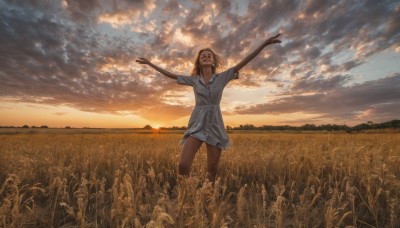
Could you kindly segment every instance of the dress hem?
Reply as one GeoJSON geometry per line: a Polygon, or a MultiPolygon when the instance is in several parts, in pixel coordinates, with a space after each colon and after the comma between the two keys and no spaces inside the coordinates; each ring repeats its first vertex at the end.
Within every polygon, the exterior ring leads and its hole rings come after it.
{"type": "MultiPolygon", "coordinates": [[[[186,139],[190,136],[191,136],[201,141],[210,145],[215,146],[222,150],[229,150],[227,149],[231,148],[231,146],[229,142],[227,144],[224,148],[224,146],[219,146],[215,144],[215,145],[211,143],[207,142],[207,140],[202,139],[198,137],[197,136],[192,134],[187,134],[189,135],[185,135],[181,140],[179,144],[181,146],[183,146],[186,141],[186,139]]],[[[218,145],[218,142],[217,143],[218,145]]]]}

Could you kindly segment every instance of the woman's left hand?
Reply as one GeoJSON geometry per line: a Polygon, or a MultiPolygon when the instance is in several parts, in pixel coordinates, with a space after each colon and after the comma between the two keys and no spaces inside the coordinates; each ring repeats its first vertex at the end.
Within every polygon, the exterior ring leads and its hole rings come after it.
{"type": "Polygon", "coordinates": [[[279,32],[278,34],[272,37],[271,37],[264,42],[264,44],[265,46],[271,44],[277,43],[281,43],[282,42],[278,39],[277,38],[281,35],[279,32]]]}

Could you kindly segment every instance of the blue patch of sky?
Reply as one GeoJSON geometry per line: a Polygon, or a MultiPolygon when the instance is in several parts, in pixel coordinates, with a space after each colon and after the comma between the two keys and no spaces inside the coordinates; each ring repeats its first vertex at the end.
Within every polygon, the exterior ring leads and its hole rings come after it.
{"type": "Polygon", "coordinates": [[[232,6],[230,10],[231,13],[242,17],[246,14],[248,7],[248,1],[239,0],[236,0],[232,1],[232,6]]]}
{"type": "Polygon", "coordinates": [[[353,81],[356,83],[360,83],[366,81],[375,80],[389,76],[396,73],[400,73],[400,53],[392,50],[388,50],[383,52],[382,52],[369,57],[366,62],[350,70],[349,73],[356,75],[353,81]]]}
{"type": "Polygon", "coordinates": [[[333,45],[331,44],[326,46],[321,50],[320,48],[321,54],[321,56],[325,54],[329,53],[333,51],[333,45]]]}
{"type": "Polygon", "coordinates": [[[198,8],[199,6],[200,5],[191,1],[187,1],[181,0],[179,2],[179,4],[183,6],[183,8],[188,9],[194,8],[198,8]]]}
{"type": "Polygon", "coordinates": [[[148,38],[144,38],[140,33],[135,32],[131,30],[131,25],[128,24],[121,27],[116,28],[112,27],[109,23],[99,23],[96,28],[98,33],[105,37],[109,38],[114,37],[119,39],[130,40],[134,42],[135,43],[139,43],[146,44],[151,39],[150,35],[148,38]]]}
{"type": "Polygon", "coordinates": [[[346,50],[341,50],[333,56],[332,61],[331,63],[335,65],[340,65],[349,61],[353,58],[354,54],[352,51],[346,50]]]}

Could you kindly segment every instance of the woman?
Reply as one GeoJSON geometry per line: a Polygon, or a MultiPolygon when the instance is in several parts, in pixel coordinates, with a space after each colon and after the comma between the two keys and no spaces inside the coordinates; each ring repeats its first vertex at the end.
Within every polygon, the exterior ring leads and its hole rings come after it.
{"type": "Polygon", "coordinates": [[[207,163],[208,179],[212,184],[215,180],[218,165],[222,149],[229,148],[229,139],[225,130],[220,108],[219,106],[222,94],[224,88],[230,80],[238,78],[239,71],[256,56],[260,53],[262,49],[268,45],[282,42],[276,38],[281,34],[277,34],[263,42],[260,46],[239,63],[235,66],[221,73],[216,74],[216,70],[221,67],[221,58],[217,55],[209,48],[200,50],[196,58],[193,71],[191,76],[183,76],[172,73],[161,68],[155,65],[145,58],[140,57],[135,61],[141,64],[146,64],[168,77],[177,80],[177,84],[192,86],[195,94],[196,104],[189,121],[188,128],[180,144],[183,145],[179,165],[179,175],[189,175],[192,162],[196,153],[204,141],[206,143],[207,151],[207,163]]]}

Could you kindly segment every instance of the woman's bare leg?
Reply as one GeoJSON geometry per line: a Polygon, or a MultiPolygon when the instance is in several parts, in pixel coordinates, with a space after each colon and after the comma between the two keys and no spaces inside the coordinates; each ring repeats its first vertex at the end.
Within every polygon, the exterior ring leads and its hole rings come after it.
{"type": "Polygon", "coordinates": [[[217,170],[221,154],[221,149],[215,146],[214,146],[207,144],[207,167],[208,175],[207,175],[210,182],[213,183],[215,182],[215,178],[217,173],[217,170]]]}
{"type": "Polygon", "coordinates": [[[180,160],[178,168],[179,174],[182,175],[188,176],[190,173],[190,169],[194,158],[196,153],[199,149],[201,145],[203,142],[200,140],[191,136],[189,136],[186,140],[184,145],[182,149],[180,160]]]}

